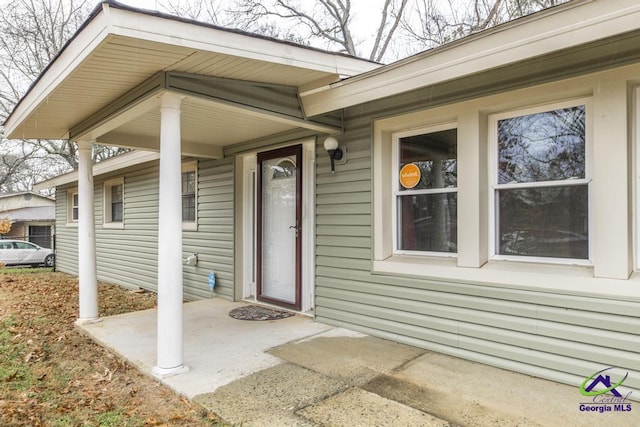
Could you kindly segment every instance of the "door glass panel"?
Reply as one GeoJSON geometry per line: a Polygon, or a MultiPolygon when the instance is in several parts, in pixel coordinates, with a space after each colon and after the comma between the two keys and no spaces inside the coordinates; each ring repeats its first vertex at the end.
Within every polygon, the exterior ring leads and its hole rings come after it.
{"type": "Polygon", "coordinates": [[[266,159],[262,163],[262,290],[262,296],[292,303],[296,302],[296,199],[296,169],[295,162],[289,158],[266,159]]]}

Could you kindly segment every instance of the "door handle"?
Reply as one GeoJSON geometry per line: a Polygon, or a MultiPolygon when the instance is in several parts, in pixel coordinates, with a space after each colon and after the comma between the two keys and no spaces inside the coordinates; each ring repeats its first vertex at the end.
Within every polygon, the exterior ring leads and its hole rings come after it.
{"type": "Polygon", "coordinates": [[[297,225],[293,225],[288,228],[290,229],[295,229],[296,235],[296,237],[298,237],[298,233],[299,233],[301,227],[297,225]]]}

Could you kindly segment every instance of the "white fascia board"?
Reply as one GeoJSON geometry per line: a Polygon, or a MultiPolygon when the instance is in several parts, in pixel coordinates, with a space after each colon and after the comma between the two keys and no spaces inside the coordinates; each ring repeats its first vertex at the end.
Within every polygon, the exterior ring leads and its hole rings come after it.
{"type": "MultiPolygon", "coordinates": [[[[93,176],[97,176],[133,166],[160,159],[160,154],[155,152],[141,151],[133,151],[100,162],[93,165],[93,176]]],[[[72,183],[77,182],[78,178],[78,172],[74,171],[46,180],[34,185],[33,189],[37,191],[72,183]]]]}
{"type": "Polygon", "coordinates": [[[114,34],[193,49],[240,57],[335,74],[342,76],[353,76],[380,67],[380,64],[357,58],[298,46],[291,44],[205,26],[152,15],[141,14],[121,9],[111,8],[110,13],[110,22],[114,34]],[[135,14],[135,19],[131,19],[131,14],[135,14]]]}
{"type": "MultiPolygon", "coordinates": [[[[104,13],[98,13],[86,27],[79,32],[71,42],[49,66],[21,100],[5,123],[5,134],[8,139],[21,139],[22,135],[15,133],[17,127],[26,120],[29,116],[76,68],[96,50],[98,46],[106,41],[109,35],[108,20],[104,13]]],[[[69,135],[60,135],[59,139],[67,139],[69,135]]],[[[103,4],[103,11],[107,6],[103,4]]]]}
{"type": "Polygon", "coordinates": [[[78,172],[74,171],[43,181],[33,185],[33,190],[38,191],[46,190],[62,185],[70,183],[77,182],[78,178],[78,172]]]}
{"type": "Polygon", "coordinates": [[[576,1],[529,17],[469,37],[378,69],[301,95],[306,115],[312,116],[459,78],[528,59],[562,49],[566,49],[620,34],[640,28],[640,3],[636,0],[618,0],[614,2],[601,0],[576,1]]]}
{"type": "Polygon", "coordinates": [[[155,152],[141,151],[138,150],[127,153],[108,159],[102,161],[93,165],[93,172],[94,176],[97,176],[125,168],[160,159],[160,154],[155,152]]]}

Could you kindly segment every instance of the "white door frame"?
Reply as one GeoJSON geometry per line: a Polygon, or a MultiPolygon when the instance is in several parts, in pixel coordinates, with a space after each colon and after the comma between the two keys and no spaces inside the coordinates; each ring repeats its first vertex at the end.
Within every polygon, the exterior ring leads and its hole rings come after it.
{"type": "Polygon", "coordinates": [[[632,143],[633,163],[633,173],[634,181],[632,185],[634,189],[633,194],[634,217],[633,248],[635,254],[634,259],[634,268],[636,271],[640,270],[640,87],[635,87],[633,90],[632,125],[633,145],[632,143]]]}
{"type": "MultiPolygon", "coordinates": [[[[303,200],[302,213],[302,291],[301,312],[307,313],[313,310],[315,289],[315,156],[316,142],[313,138],[265,148],[264,151],[295,145],[302,145],[303,178],[302,185],[303,200]]],[[[242,228],[241,250],[235,252],[243,255],[242,284],[242,299],[256,301],[256,258],[255,254],[256,234],[256,189],[257,151],[240,156],[243,159],[235,164],[243,169],[236,176],[242,176],[241,192],[242,208],[242,219],[238,226],[242,228]]]]}

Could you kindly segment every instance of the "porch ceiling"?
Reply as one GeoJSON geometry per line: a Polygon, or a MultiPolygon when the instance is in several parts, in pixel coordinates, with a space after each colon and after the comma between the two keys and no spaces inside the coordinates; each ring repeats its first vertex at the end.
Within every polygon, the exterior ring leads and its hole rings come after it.
{"type": "MultiPolygon", "coordinates": [[[[231,31],[130,8],[107,0],[99,5],[85,24],[35,82],[5,122],[5,133],[10,138],[38,138],[61,139],[91,137],[101,142],[149,149],[152,139],[157,147],[159,135],[159,110],[156,101],[149,99],[150,93],[138,93],[140,101],[121,106],[117,115],[114,110],[104,115],[105,109],[117,107],[116,101],[133,92],[139,92],[149,78],[161,72],[176,72],[293,87],[298,91],[307,90],[377,67],[377,64],[337,54],[331,54],[269,39],[231,31]],[[80,124],[102,114],[103,119],[100,135],[95,126],[89,135],[70,134],[80,124]],[[108,120],[115,120],[110,126],[104,126],[108,120]]],[[[256,115],[254,111],[244,111],[229,104],[211,102],[186,94],[181,116],[184,142],[218,147],[287,131],[303,126],[295,123],[276,120],[268,115],[256,115]]]]}
{"type": "MultiPolygon", "coordinates": [[[[218,158],[223,156],[221,147],[258,138],[264,136],[282,133],[295,129],[297,126],[285,123],[280,123],[273,118],[256,116],[240,109],[236,110],[228,106],[216,104],[192,97],[188,97],[183,101],[181,113],[182,142],[183,154],[192,156],[218,158]]],[[[149,111],[96,138],[96,142],[106,145],[122,146],[154,151],[159,151],[160,125],[160,108],[156,105],[149,111]]]]}

